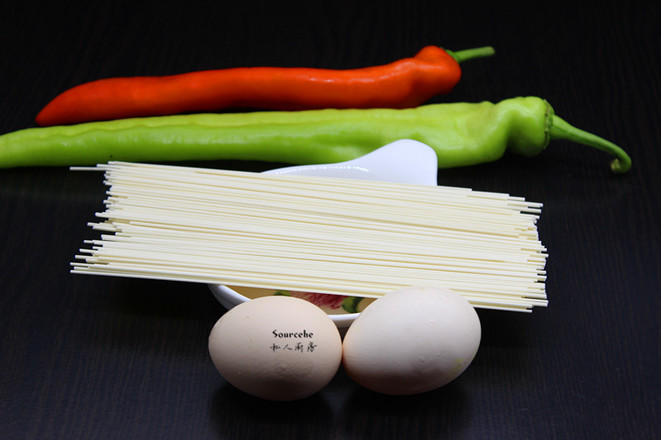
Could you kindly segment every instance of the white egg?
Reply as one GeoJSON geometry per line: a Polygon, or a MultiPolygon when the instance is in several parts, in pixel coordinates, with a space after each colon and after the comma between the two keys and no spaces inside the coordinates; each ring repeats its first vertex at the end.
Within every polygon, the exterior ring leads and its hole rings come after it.
{"type": "Polygon", "coordinates": [[[449,290],[423,287],[404,289],[389,293],[370,304],[348,329],[343,341],[343,366],[349,376],[361,386],[380,393],[395,395],[410,395],[434,390],[452,381],[465,371],[476,355],[481,339],[481,327],[478,315],[470,303],[461,296],[449,290]]]}
{"type": "Polygon", "coordinates": [[[209,350],[212,361],[219,372],[230,384],[247,393],[260,398],[279,401],[291,401],[310,396],[328,384],[337,372],[341,363],[342,343],[338,329],[326,313],[316,306],[302,299],[282,296],[272,296],[255,299],[241,304],[226,312],[213,327],[209,337],[209,350]]]}

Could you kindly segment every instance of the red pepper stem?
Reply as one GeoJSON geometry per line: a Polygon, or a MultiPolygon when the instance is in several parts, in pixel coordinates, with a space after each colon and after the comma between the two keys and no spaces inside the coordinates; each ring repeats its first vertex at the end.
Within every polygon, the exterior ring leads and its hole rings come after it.
{"type": "Polygon", "coordinates": [[[496,53],[495,52],[494,47],[489,46],[482,47],[469,49],[458,51],[452,51],[446,50],[446,52],[454,58],[460,64],[465,61],[476,58],[480,58],[492,56],[496,53]]]}
{"type": "Polygon", "coordinates": [[[552,115],[549,133],[551,139],[558,139],[571,141],[601,150],[615,157],[611,162],[610,167],[613,172],[618,174],[625,173],[631,168],[631,159],[625,151],[614,143],[595,135],[577,128],[571,125],[556,115],[552,115]]]}

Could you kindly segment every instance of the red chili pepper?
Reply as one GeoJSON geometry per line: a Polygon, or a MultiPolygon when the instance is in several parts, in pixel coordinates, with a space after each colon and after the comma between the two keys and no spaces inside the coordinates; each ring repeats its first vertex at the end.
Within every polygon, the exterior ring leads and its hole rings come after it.
{"type": "Polygon", "coordinates": [[[384,65],[348,70],[267,67],[235,68],[194,72],[167,76],[128,77],[103,79],[76,86],[62,93],[43,108],[36,118],[36,122],[43,126],[147,116],[157,116],[193,112],[216,111],[229,108],[258,108],[274,110],[296,110],[326,108],[402,108],[418,106],[435,95],[450,93],[461,77],[460,62],[473,58],[492,55],[495,51],[490,46],[456,52],[447,51],[435,46],[427,46],[412,58],[406,58],[384,65]]]}

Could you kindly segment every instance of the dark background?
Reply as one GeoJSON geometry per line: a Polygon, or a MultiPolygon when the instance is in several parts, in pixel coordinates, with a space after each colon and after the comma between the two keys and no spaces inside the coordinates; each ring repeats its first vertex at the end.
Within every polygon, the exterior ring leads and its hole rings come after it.
{"type": "MultiPolygon", "coordinates": [[[[495,163],[439,172],[439,183],[514,194],[545,204],[538,230],[549,251],[547,290],[551,306],[528,314],[482,311],[483,341],[475,361],[458,380],[435,392],[409,397],[385,397],[362,390],[342,372],[316,397],[289,404],[268,403],[240,394],[222,380],[209,360],[206,343],[211,327],[224,311],[204,285],[70,275],[69,264],[90,233],[85,225],[102,206],[105,191],[99,174],[72,172],[65,168],[0,169],[0,433],[6,439],[95,438],[298,438],[302,439],[423,438],[490,439],[650,439],[659,435],[660,391],[659,287],[661,270],[659,220],[661,78],[658,2],[576,2],[568,6],[552,2],[503,3],[388,1],[375,3],[245,2],[186,2],[149,4],[136,1],[53,2],[11,1],[0,6],[0,133],[34,126],[33,117],[55,94],[82,82],[113,76],[169,74],[202,69],[262,65],[349,68],[385,63],[411,55],[430,43],[456,50],[493,44],[497,56],[464,64],[463,81],[449,95],[434,102],[497,100],[531,94],[548,99],[563,119],[624,146],[634,159],[629,175],[610,175],[606,154],[566,142],[555,142],[537,158],[506,157],[495,163]]],[[[281,164],[217,161],[202,166],[261,171],[281,164]]]]}

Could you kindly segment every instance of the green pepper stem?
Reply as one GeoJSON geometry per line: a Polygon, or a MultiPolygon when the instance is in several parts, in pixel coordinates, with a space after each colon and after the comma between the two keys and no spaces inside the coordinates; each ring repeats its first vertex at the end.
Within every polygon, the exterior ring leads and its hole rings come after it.
{"type": "Polygon", "coordinates": [[[482,47],[469,49],[458,51],[451,51],[445,50],[450,55],[459,63],[472,59],[493,56],[495,53],[494,47],[489,46],[482,47]]]}
{"type": "Polygon", "coordinates": [[[598,149],[615,156],[610,165],[612,171],[619,174],[628,172],[631,167],[631,158],[624,150],[615,144],[607,140],[595,135],[577,128],[571,125],[556,115],[553,115],[549,134],[552,139],[568,140],[598,149]]]}

